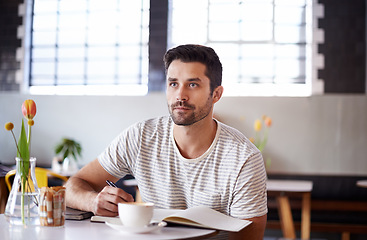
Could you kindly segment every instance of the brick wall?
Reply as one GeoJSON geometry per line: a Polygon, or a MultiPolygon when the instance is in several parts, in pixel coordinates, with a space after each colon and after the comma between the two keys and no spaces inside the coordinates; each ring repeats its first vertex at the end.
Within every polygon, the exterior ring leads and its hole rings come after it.
{"type": "Polygon", "coordinates": [[[319,20],[319,27],[324,29],[325,43],[319,45],[319,52],[324,55],[325,61],[325,68],[319,71],[319,78],[324,80],[324,89],[325,93],[366,93],[366,1],[362,0],[319,0],[319,3],[324,4],[324,18],[319,20]]]}
{"type": "Polygon", "coordinates": [[[165,70],[163,64],[163,56],[167,49],[167,34],[168,4],[168,0],[150,0],[150,24],[149,47],[149,81],[148,86],[150,92],[155,91],[164,91],[165,87],[165,70]]]}
{"type": "Polygon", "coordinates": [[[17,38],[17,31],[18,25],[22,25],[22,17],[18,17],[18,5],[24,1],[18,0],[0,0],[0,91],[19,91],[19,85],[20,84],[16,83],[15,77],[16,71],[20,69],[20,62],[16,60],[16,51],[18,47],[21,47],[21,40],[17,38]]]}

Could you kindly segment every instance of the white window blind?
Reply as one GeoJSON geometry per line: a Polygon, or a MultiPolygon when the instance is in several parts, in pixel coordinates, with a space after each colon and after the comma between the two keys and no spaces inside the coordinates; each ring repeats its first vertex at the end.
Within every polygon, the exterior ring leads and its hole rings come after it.
{"type": "Polygon", "coordinates": [[[34,0],[32,32],[31,57],[29,83],[31,93],[103,94],[114,94],[137,95],[147,94],[148,88],[148,51],[149,29],[149,0],[60,0],[34,0]]]}
{"type": "Polygon", "coordinates": [[[311,0],[208,0],[204,1],[190,0],[170,0],[170,48],[180,44],[193,43],[207,45],[213,47],[218,54],[223,64],[223,83],[225,95],[245,95],[270,96],[274,95],[285,96],[306,96],[311,94],[311,75],[312,11],[311,0]]]}

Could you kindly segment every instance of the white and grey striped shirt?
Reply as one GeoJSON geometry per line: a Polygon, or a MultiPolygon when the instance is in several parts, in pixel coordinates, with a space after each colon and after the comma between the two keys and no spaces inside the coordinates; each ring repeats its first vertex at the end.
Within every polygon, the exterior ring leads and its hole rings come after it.
{"type": "Polygon", "coordinates": [[[120,178],[128,174],[133,175],[137,180],[143,201],[152,202],[159,208],[178,208],[183,209],[199,205],[205,205],[231,216],[244,219],[263,215],[267,213],[266,175],[262,157],[257,148],[240,132],[218,121],[216,137],[211,146],[203,155],[195,159],[186,159],[180,154],[173,137],[173,122],[169,116],[165,116],[138,123],[123,131],[98,158],[100,163],[111,175],[120,178]]]}

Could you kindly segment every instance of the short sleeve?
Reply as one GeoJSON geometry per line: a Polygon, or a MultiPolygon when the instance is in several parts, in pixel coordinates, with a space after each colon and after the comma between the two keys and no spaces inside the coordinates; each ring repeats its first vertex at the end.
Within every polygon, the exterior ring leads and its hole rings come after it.
{"type": "Polygon", "coordinates": [[[266,214],[268,210],[267,207],[267,200],[266,181],[267,177],[263,160],[261,153],[257,151],[249,157],[243,166],[238,176],[233,194],[233,200],[230,209],[230,215],[238,218],[245,219],[249,218],[262,216],[266,214]]]}
{"type": "Polygon", "coordinates": [[[118,135],[102,153],[98,156],[98,160],[102,167],[109,173],[115,177],[121,178],[128,174],[133,174],[132,172],[134,168],[134,161],[136,158],[139,151],[139,144],[140,133],[139,128],[140,124],[138,123],[128,128],[118,135]]]}

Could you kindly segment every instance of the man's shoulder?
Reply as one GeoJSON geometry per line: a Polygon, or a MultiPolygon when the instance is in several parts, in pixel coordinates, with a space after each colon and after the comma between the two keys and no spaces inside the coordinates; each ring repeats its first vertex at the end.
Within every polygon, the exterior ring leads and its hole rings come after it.
{"type": "Polygon", "coordinates": [[[237,129],[235,128],[218,121],[219,125],[220,123],[221,134],[228,137],[235,138],[236,140],[240,140],[242,141],[246,139],[247,139],[245,135],[237,129]]]}
{"type": "Polygon", "coordinates": [[[248,138],[241,132],[237,129],[223,123],[219,122],[220,126],[220,134],[219,141],[225,142],[224,146],[229,148],[232,149],[236,149],[240,150],[241,149],[247,153],[252,154],[258,151],[258,150],[248,138]]]}
{"type": "Polygon", "coordinates": [[[158,117],[147,119],[137,123],[138,126],[141,127],[146,127],[146,126],[150,127],[154,127],[159,126],[167,127],[172,124],[170,123],[172,122],[170,117],[168,116],[160,116],[158,117]]]}
{"type": "Polygon", "coordinates": [[[170,117],[168,116],[159,116],[161,117],[157,117],[148,119],[138,122],[129,127],[127,131],[131,132],[139,132],[144,135],[151,134],[158,132],[163,133],[169,133],[172,125],[172,121],[170,117]]]}

